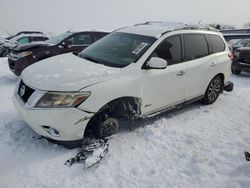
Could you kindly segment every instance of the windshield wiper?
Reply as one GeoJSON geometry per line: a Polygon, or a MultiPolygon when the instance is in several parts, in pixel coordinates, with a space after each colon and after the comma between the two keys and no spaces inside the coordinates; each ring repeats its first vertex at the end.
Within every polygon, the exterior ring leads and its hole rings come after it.
{"type": "Polygon", "coordinates": [[[91,57],[85,56],[79,56],[82,57],[84,59],[91,61],[96,63],[101,64],[99,61],[91,57]]]}

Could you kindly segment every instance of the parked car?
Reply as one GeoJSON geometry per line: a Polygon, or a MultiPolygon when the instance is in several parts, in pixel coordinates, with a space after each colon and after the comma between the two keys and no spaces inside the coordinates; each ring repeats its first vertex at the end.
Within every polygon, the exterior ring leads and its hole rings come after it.
{"type": "Polygon", "coordinates": [[[16,34],[11,35],[5,38],[8,40],[9,40],[19,35],[26,34],[43,34],[43,32],[37,31],[19,31],[21,32],[17,32],[16,34]]]}
{"type": "Polygon", "coordinates": [[[243,39],[233,39],[227,42],[227,43],[230,50],[233,51],[233,45],[242,40],[243,39]]]}
{"type": "Polygon", "coordinates": [[[246,39],[243,39],[236,42],[232,45],[232,51],[234,52],[237,48],[242,47],[246,47],[249,43],[250,45],[250,38],[246,39]]]}
{"type": "Polygon", "coordinates": [[[232,65],[232,73],[235,74],[240,74],[242,72],[246,72],[250,73],[250,43],[247,43],[249,44],[245,47],[241,47],[236,49],[234,53],[234,59],[232,65]]]}
{"type": "Polygon", "coordinates": [[[57,55],[65,53],[72,52],[76,54],[80,52],[85,48],[94,42],[98,40],[109,33],[105,32],[97,31],[87,31],[85,32],[67,32],[54,37],[44,42],[39,42],[22,45],[19,45],[12,49],[9,55],[8,60],[10,70],[15,74],[19,76],[25,68],[34,63],[47,58],[57,55]]]}
{"type": "Polygon", "coordinates": [[[177,23],[154,23],[148,22],[146,23],[124,28],[115,31],[83,50],[78,56],[68,53],[43,60],[25,69],[21,76],[14,93],[14,103],[18,112],[25,121],[39,134],[50,139],[56,140],[64,144],[75,142],[88,135],[94,135],[100,138],[106,137],[114,133],[118,130],[120,118],[129,118],[133,119],[142,118],[185,105],[193,101],[202,100],[204,104],[213,104],[226,86],[230,85],[228,81],[231,71],[231,65],[230,52],[221,33],[206,29],[177,23]]]}
{"type": "Polygon", "coordinates": [[[44,41],[49,39],[49,37],[44,35],[45,34],[23,34],[19,35],[10,39],[11,40],[5,40],[2,44],[2,46],[0,43],[0,57],[4,57],[7,56],[10,50],[19,44],[25,44],[37,41],[44,41]]]}

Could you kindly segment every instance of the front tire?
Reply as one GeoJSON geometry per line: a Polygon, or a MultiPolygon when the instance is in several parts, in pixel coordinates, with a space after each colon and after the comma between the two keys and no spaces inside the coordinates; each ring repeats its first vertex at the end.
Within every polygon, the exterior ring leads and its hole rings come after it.
{"type": "Polygon", "coordinates": [[[219,95],[223,88],[223,82],[221,77],[219,76],[217,76],[212,79],[212,80],[209,84],[207,88],[206,92],[203,99],[203,103],[209,105],[209,104],[213,104],[217,99],[219,95]]]}
{"type": "Polygon", "coordinates": [[[94,115],[87,126],[87,127],[85,130],[84,137],[88,136],[93,137],[95,137],[101,139],[108,137],[114,134],[118,131],[119,125],[119,124],[118,120],[111,115],[111,114],[104,110],[104,111],[98,113],[94,115]]]}
{"type": "Polygon", "coordinates": [[[119,123],[117,119],[110,117],[105,120],[106,121],[100,122],[100,123],[98,127],[97,134],[98,138],[105,138],[110,136],[114,134],[118,131],[119,125],[119,123]]]}

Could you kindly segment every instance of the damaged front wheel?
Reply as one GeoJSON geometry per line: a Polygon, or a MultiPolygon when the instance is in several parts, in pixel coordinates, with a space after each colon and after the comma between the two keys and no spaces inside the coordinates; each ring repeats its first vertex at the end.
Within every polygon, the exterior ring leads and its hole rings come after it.
{"type": "Polygon", "coordinates": [[[113,134],[117,132],[119,127],[119,123],[118,120],[112,117],[109,117],[103,121],[98,123],[97,134],[98,138],[105,138],[112,135],[113,134]]]}

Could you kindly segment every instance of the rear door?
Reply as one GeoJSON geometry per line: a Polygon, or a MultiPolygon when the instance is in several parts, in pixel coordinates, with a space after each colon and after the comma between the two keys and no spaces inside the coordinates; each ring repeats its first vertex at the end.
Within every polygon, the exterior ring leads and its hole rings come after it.
{"type": "Polygon", "coordinates": [[[187,88],[186,92],[185,97],[187,101],[192,99],[198,97],[202,96],[204,94],[208,84],[214,75],[211,69],[215,67],[215,62],[212,61],[210,56],[209,55],[209,47],[206,38],[204,34],[195,34],[191,33],[193,34],[185,34],[183,35],[184,47],[184,57],[185,63],[187,67],[186,71],[187,77],[187,88]]]}
{"type": "Polygon", "coordinates": [[[91,38],[91,36],[89,32],[85,32],[83,33],[79,33],[75,34],[72,36],[66,39],[70,45],[65,50],[69,52],[72,52],[76,53],[76,54],[80,52],[87,47],[93,42],[91,38]]]}

